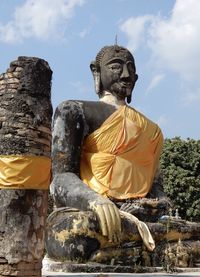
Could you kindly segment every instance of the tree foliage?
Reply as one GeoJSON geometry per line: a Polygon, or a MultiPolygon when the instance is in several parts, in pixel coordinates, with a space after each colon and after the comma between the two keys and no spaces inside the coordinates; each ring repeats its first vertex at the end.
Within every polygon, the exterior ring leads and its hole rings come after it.
{"type": "Polygon", "coordinates": [[[182,218],[189,220],[196,221],[200,222],[200,140],[195,140],[191,139],[183,140],[178,137],[173,138],[165,140],[163,152],[161,156],[161,166],[163,175],[164,183],[164,189],[166,193],[173,203],[175,208],[178,208],[179,213],[182,218]]]}

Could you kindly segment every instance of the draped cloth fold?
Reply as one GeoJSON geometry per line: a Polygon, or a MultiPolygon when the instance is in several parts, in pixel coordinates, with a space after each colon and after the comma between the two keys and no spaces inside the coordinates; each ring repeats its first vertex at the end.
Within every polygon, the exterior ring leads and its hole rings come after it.
{"type": "Polygon", "coordinates": [[[130,214],[129,213],[124,211],[120,211],[120,215],[136,225],[138,229],[140,235],[142,239],[144,244],[147,248],[149,251],[153,251],[155,248],[155,243],[153,238],[150,232],[148,227],[145,223],[141,221],[136,217],[134,215],[130,214]]]}
{"type": "Polygon", "coordinates": [[[34,156],[12,155],[5,155],[0,157],[0,189],[37,189],[46,190],[49,188],[51,176],[51,159],[47,157],[41,156],[34,156]]]}
{"type": "Polygon", "coordinates": [[[82,181],[99,194],[112,197],[116,199],[121,199],[145,197],[150,190],[156,170],[158,166],[159,159],[163,144],[163,136],[159,127],[136,110],[128,106],[124,105],[116,111],[96,130],[84,140],[81,158],[80,174],[82,181]]]}

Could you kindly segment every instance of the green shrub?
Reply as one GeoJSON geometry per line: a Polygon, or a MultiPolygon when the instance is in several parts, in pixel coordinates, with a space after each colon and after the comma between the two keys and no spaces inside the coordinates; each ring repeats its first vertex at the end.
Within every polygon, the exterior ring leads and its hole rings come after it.
{"type": "Polygon", "coordinates": [[[163,175],[164,183],[164,189],[168,196],[174,204],[174,208],[178,208],[179,213],[182,218],[189,220],[196,221],[200,222],[200,140],[195,140],[191,139],[183,140],[178,137],[173,138],[165,140],[163,152],[161,156],[161,167],[163,175]]]}

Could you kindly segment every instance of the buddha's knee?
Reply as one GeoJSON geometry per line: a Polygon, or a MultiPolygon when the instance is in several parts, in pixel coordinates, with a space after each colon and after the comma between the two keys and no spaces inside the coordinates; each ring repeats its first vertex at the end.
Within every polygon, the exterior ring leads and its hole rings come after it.
{"type": "Polygon", "coordinates": [[[89,211],[79,211],[76,209],[60,208],[51,213],[47,220],[46,235],[46,250],[49,257],[55,259],[69,260],[82,262],[88,260],[95,251],[99,249],[104,239],[100,234],[100,230],[98,221],[94,213],[89,211]]]}

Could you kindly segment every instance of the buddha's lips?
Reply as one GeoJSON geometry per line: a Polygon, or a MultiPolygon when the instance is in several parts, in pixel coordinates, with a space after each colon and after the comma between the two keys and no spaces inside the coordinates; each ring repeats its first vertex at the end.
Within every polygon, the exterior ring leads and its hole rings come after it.
{"type": "Polygon", "coordinates": [[[122,87],[131,88],[131,83],[124,82],[120,82],[120,84],[122,87]]]}

